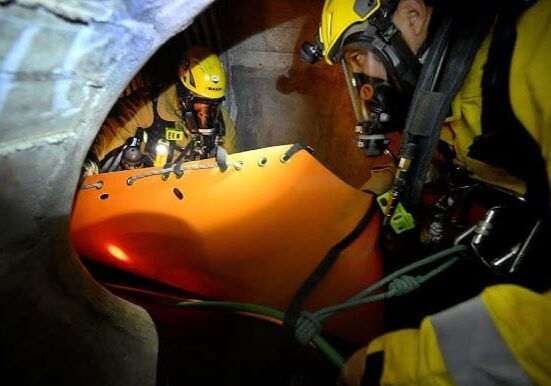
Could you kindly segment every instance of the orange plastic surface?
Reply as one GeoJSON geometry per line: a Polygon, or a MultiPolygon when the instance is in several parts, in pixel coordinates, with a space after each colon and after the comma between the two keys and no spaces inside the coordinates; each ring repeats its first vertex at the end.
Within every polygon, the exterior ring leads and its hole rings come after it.
{"type": "MultiPolygon", "coordinates": [[[[173,173],[164,181],[160,175],[139,179],[127,186],[127,178],[155,168],[110,173],[88,177],[82,185],[103,181],[103,187],[79,190],[74,205],[71,223],[72,239],[78,253],[86,258],[212,298],[254,303],[285,310],[296,290],[332,247],[352,231],[373,203],[371,196],[349,186],[326,169],[307,151],[299,151],[286,163],[279,159],[291,146],[285,145],[229,155],[228,162],[242,161],[243,165],[240,171],[231,166],[223,173],[217,168],[189,170],[179,179],[173,173]]],[[[307,308],[313,310],[343,301],[382,277],[382,261],[376,245],[379,230],[378,217],[374,216],[367,228],[340,256],[335,264],[308,299],[307,308]]],[[[380,332],[382,324],[382,304],[373,304],[350,310],[328,320],[324,326],[329,333],[344,339],[360,343],[380,332]]],[[[212,164],[213,160],[193,161],[184,165],[212,164]]]]}

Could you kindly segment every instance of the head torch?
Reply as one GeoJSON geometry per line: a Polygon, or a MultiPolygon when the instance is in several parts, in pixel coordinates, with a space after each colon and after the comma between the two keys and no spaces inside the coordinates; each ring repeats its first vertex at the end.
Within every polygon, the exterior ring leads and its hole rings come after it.
{"type": "Polygon", "coordinates": [[[168,157],[170,149],[170,143],[165,139],[159,139],[155,147],[155,155],[154,166],[157,167],[161,167],[165,165],[168,161],[168,157]]]}
{"type": "Polygon", "coordinates": [[[311,43],[306,41],[302,44],[300,52],[301,59],[307,63],[313,64],[319,61],[323,56],[323,47],[320,41],[316,41],[315,43],[311,43]]]}

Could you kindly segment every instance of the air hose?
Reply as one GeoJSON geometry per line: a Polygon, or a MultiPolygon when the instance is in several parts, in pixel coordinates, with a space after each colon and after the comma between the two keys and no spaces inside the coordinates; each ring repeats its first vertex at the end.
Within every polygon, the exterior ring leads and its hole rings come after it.
{"type": "MultiPolygon", "coordinates": [[[[415,290],[422,284],[449,268],[459,260],[458,254],[468,249],[466,245],[456,245],[452,247],[429,256],[401,268],[365,289],[349,299],[342,303],[326,307],[312,313],[303,311],[296,325],[295,336],[298,341],[303,344],[311,343],[321,351],[333,365],[340,369],[344,363],[343,357],[331,346],[329,342],[320,336],[321,330],[321,323],[327,318],[342,310],[356,306],[404,295],[415,290]],[[406,274],[423,266],[433,263],[446,257],[450,258],[424,275],[411,276],[406,274]],[[372,295],[376,291],[388,284],[387,291],[372,295]]],[[[286,316],[284,312],[268,307],[254,304],[225,301],[209,301],[195,300],[172,303],[171,306],[179,308],[203,308],[233,311],[268,317],[282,322],[286,316]]]]}

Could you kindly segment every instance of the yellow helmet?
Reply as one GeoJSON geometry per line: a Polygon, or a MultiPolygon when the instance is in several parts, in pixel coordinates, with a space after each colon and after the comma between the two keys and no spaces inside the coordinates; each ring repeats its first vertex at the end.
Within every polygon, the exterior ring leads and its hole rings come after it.
{"type": "Polygon", "coordinates": [[[178,74],[181,81],[186,88],[196,96],[211,99],[221,99],[225,97],[226,83],[226,75],[222,63],[217,55],[207,48],[198,46],[194,46],[187,50],[179,66],[178,74]]]}
{"type": "Polygon", "coordinates": [[[328,64],[338,63],[338,54],[341,49],[346,38],[355,32],[361,32],[365,28],[361,25],[369,19],[381,6],[381,0],[328,0],[324,3],[319,31],[319,40],[322,46],[322,54],[328,64]],[[356,26],[358,28],[351,28],[356,26]]]}

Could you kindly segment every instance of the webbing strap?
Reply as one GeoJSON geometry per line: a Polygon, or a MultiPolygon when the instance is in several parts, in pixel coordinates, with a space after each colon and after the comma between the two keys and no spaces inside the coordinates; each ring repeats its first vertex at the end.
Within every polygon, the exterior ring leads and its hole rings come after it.
{"type": "Polygon", "coordinates": [[[113,150],[105,156],[104,160],[100,163],[100,173],[113,172],[118,168],[120,164],[122,159],[123,153],[127,146],[126,143],[121,146],[113,150]]]}
{"type": "Polygon", "coordinates": [[[409,159],[416,158],[412,164],[410,171],[410,184],[406,188],[406,203],[411,208],[417,207],[420,202],[426,179],[426,174],[436,149],[440,136],[440,131],[450,107],[453,98],[459,90],[471,66],[475,56],[490,28],[495,15],[491,2],[482,2],[475,7],[480,12],[471,13],[472,8],[465,4],[449,15],[438,31],[429,51],[427,61],[422,70],[409,110],[402,142],[401,156],[409,159]],[[412,149],[411,144],[415,144],[416,148],[413,158],[409,153],[412,149]]]}
{"type": "Polygon", "coordinates": [[[455,385],[459,386],[522,385],[531,385],[530,380],[515,359],[500,334],[480,297],[476,297],[430,317],[436,332],[438,343],[449,374],[455,385]]]}
{"type": "Polygon", "coordinates": [[[307,278],[299,288],[295,294],[286,312],[283,326],[294,333],[296,324],[302,310],[305,301],[308,296],[315,288],[334,264],[341,252],[349,246],[364,230],[369,224],[376,211],[377,206],[373,200],[367,211],[355,228],[344,238],[332,247],[311,274],[307,278]]]}

